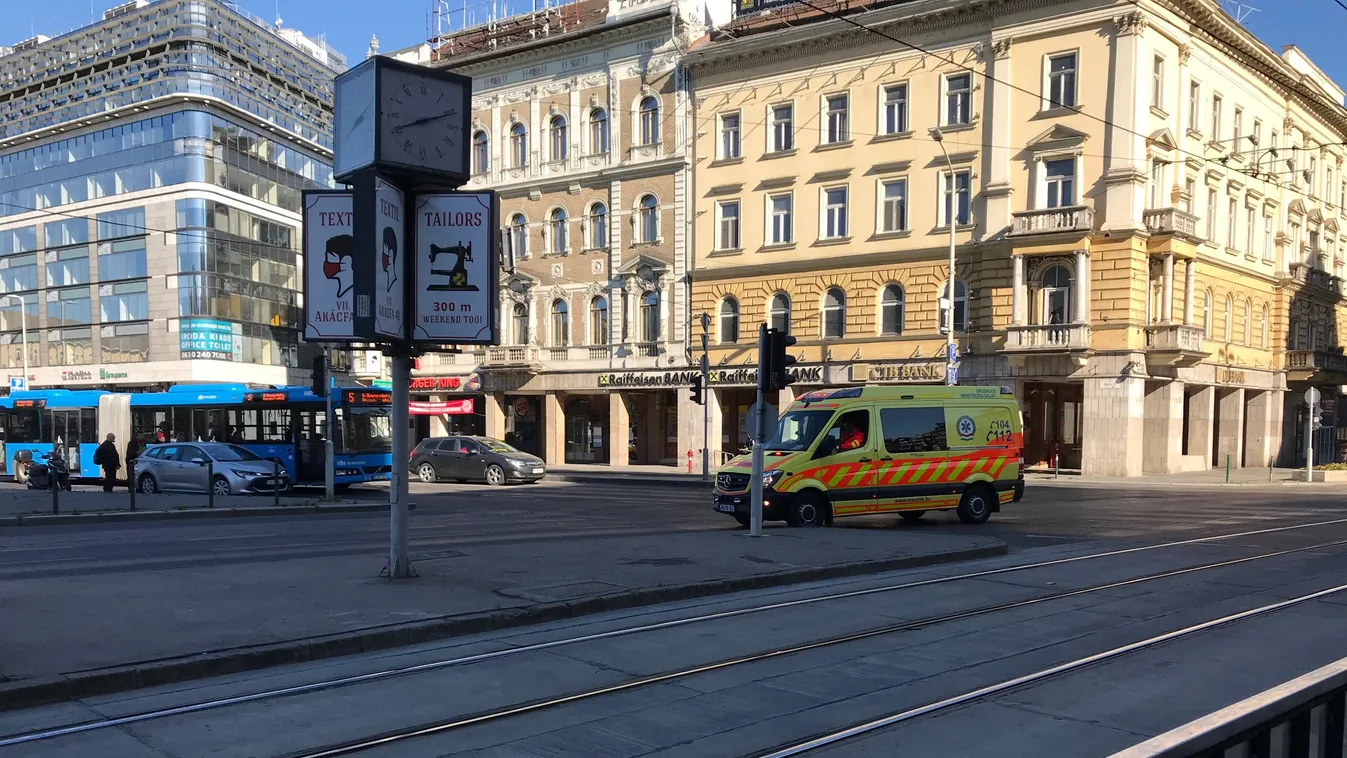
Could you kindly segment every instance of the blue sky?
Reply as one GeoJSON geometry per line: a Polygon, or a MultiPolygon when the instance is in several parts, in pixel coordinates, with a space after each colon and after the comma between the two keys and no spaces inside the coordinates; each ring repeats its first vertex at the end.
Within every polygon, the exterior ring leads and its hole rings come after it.
{"type": "MultiPolygon", "coordinates": [[[[363,57],[371,34],[377,34],[384,51],[415,44],[428,37],[433,0],[279,0],[279,11],[286,25],[310,34],[325,34],[329,43],[353,61],[363,57]]],[[[1341,85],[1347,86],[1347,50],[1342,43],[1342,31],[1347,28],[1347,11],[1332,0],[1250,0],[1245,4],[1262,8],[1246,17],[1245,25],[1277,51],[1285,44],[1297,44],[1326,72],[1341,85]]],[[[83,0],[45,0],[22,3],[17,0],[0,0],[0,5],[8,6],[0,17],[0,45],[30,36],[30,30],[53,36],[87,22],[102,11],[117,4],[120,0],[83,0]]],[[[276,17],[278,0],[239,0],[240,4],[254,14],[270,20],[276,17]]],[[[483,22],[490,1],[468,0],[470,12],[476,3],[476,22],[483,22]]],[[[531,7],[531,0],[512,0],[519,8],[531,7]]],[[[450,0],[450,7],[462,9],[464,0],[450,0]]],[[[456,24],[463,15],[461,9],[453,15],[456,24]]]]}

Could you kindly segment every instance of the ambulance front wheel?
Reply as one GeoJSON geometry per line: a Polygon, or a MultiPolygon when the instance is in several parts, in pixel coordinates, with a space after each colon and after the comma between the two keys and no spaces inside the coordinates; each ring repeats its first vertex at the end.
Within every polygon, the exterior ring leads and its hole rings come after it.
{"type": "Polygon", "coordinates": [[[812,491],[805,491],[793,498],[785,513],[787,524],[792,527],[814,527],[823,526],[828,520],[829,507],[826,501],[819,493],[812,491]]]}
{"type": "Polygon", "coordinates": [[[984,484],[975,484],[966,490],[956,510],[957,515],[964,524],[982,524],[988,520],[992,511],[995,495],[994,489],[984,484]]]}

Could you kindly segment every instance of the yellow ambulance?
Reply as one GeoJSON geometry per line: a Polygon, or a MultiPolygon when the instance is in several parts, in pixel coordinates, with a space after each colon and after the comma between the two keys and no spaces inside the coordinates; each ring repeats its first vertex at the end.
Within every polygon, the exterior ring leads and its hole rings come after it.
{"type": "MultiPolygon", "coordinates": [[[[1004,504],[1022,499],[1024,489],[1021,414],[1011,389],[991,387],[866,386],[812,391],[797,398],[781,416],[765,445],[763,520],[785,520],[790,526],[816,526],[830,523],[836,517],[893,512],[910,521],[931,510],[954,509],[963,523],[982,524],[1004,504]]],[[[713,508],[747,526],[750,518],[751,457],[743,454],[716,472],[713,508]]]]}

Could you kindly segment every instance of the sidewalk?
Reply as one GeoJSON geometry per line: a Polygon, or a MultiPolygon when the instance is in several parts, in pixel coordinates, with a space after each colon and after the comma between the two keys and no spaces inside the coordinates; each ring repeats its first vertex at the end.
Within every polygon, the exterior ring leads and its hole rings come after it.
{"type": "Polygon", "coordinates": [[[1006,544],[990,537],[893,530],[782,529],[756,540],[730,529],[643,537],[596,537],[486,545],[458,544],[429,554],[413,550],[413,565],[420,577],[391,583],[377,577],[386,560],[379,554],[234,563],[167,570],[107,569],[73,577],[60,575],[4,580],[0,589],[0,709],[16,707],[362,651],[408,645],[456,635],[762,587],[900,569],[1005,554],[1006,544]]]}
{"type": "MultiPolygon", "coordinates": [[[[1024,475],[1028,486],[1099,487],[1139,488],[1192,487],[1261,486],[1265,487],[1310,486],[1303,482],[1292,482],[1292,475],[1299,469],[1289,468],[1264,468],[1232,468],[1228,475],[1224,468],[1205,471],[1170,474],[1148,474],[1137,477],[1114,477],[1084,476],[1077,474],[1062,474],[1059,478],[1048,472],[1032,472],[1024,475]]],[[[1326,486],[1316,482],[1315,487],[1326,486]]]]}
{"type": "Polygon", "coordinates": [[[181,517],[204,517],[234,515],[244,512],[255,515],[288,509],[321,507],[348,510],[363,508],[375,510],[387,504],[346,496],[328,502],[321,491],[298,491],[283,493],[278,499],[271,495],[241,495],[211,498],[207,493],[135,493],[136,514],[130,513],[131,495],[123,488],[107,494],[98,486],[76,485],[72,491],[59,492],[57,515],[53,515],[53,492],[29,490],[17,484],[0,484],[0,526],[48,523],[76,523],[100,520],[131,520],[163,517],[166,512],[181,517]]]}

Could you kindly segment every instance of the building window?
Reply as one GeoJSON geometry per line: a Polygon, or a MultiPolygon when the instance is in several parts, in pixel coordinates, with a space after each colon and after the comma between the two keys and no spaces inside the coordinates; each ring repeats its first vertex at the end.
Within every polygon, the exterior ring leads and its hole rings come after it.
{"type": "Polygon", "coordinates": [[[1196,180],[1190,178],[1185,181],[1184,198],[1184,210],[1189,213],[1193,213],[1195,201],[1196,186],[1196,180]]]}
{"type": "Polygon", "coordinates": [[[639,108],[640,136],[642,145],[654,145],[660,141],[660,111],[658,98],[651,96],[647,96],[641,100],[639,108]]]}
{"type": "Polygon", "coordinates": [[[515,344],[520,345],[526,345],[529,341],[529,315],[528,306],[522,303],[518,303],[513,308],[512,314],[513,318],[513,333],[515,344]]]}
{"type": "Polygon", "coordinates": [[[1042,278],[1041,299],[1041,325],[1062,325],[1068,323],[1071,318],[1070,308],[1071,300],[1071,274],[1064,266],[1052,266],[1045,271],[1042,278]]]}
{"type": "Polygon", "coordinates": [[[719,314],[719,343],[724,344],[730,344],[737,343],[739,336],[739,306],[737,300],[732,297],[727,297],[720,303],[719,314]]]}
{"type": "Polygon", "coordinates": [[[970,72],[946,76],[944,80],[945,88],[945,125],[959,125],[971,123],[971,106],[972,78],[970,72]]]}
{"type": "Polygon", "coordinates": [[[845,335],[846,309],[846,295],[840,288],[830,288],[825,294],[822,306],[822,339],[842,339],[845,335]]]}
{"type": "Polygon", "coordinates": [[[473,136],[472,170],[474,174],[486,174],[489,170],[489,139],[486,131],[478,130],[473,136]]]}
{"type": "Polygon", "coordinates": [[[1212,141],[1220,142],[1223,99],[1219,94],[1214,94],[1212,98],[1211,125],[1211,135],[1212,141]]]}
{"type": "Polygon", "coordinates": [[[1326,166],[1325,173],[1325,181],[1323,195],[1327,204],[1332,205],[1333,201],[1332,191],[1333,187],[1333,168],[1326,166]]]}
{"type": "Polygon", "coordinates": [[[908,86],[904,84],[888,85],[883,88],[883,134],[892,135],[900,134],[909,131],[908,116],[908,86]]]}
{"type": "Polygon", "coordinates": [[[47,247],[55,247],[82,244],[89,242],[89,221],[86,217],[56,222],[49,222],[44,225],[44,236],[47,247]]]}
{"type": "Polygon", "coordinates": [[[1234,302],[1232,296],[1227,295],[1225,299],[1224,307],[1224,331],[1223,338],[1228,343],[1233,341],[1234,334],[1233,327],[1233,320],[1234,302]]]}
{"type": "Polygon", "coordinates": [[[1207,200],[1206,229],[1205,236],[1207,240],[1213,243],[1215,242],[1215,232],[1217,217],[1217,206],[1218,194],[1216,188],[1208,188],[1207,200]]]}
{"type": "Polygon", "coordinates": [[[769,304],[768,323],[769,328],[774,329],[786,334],[791,333],[791,305],[789,297],[784,293],[775,293],[769,304]]]}
{"type": "Polygon", "coordinates": [[[605,345],[609,344],[610,324],[608,300],[602,296],[596,296],[590,303],[590,345],[605,345]]]}
{"type": "Polygon", "coordinates": [[[517,213],[511,218],[510,228],[511,242],[514,255],[518,258],[522,259],[528,257],[528,234],[526,217],[521,213],[517,213]]]}
{"type": "MultiPolygon", "coordinates": [[[[965,284],[960,280],[956,279],[954,285],[953,312],[953,324],[955,332],[967,332],[967,290],[965,284]]],[[[950,323],[948,310],[949,304],[949,286],[947,282],[942,289],[942,296],[939,304],[941,325],[950,323]]]]}
{"type": "Polygon", "coordinates": [[[149,358],[149,324],[120,324],[113,327],[105,327],[101,330],[100,343],[100,360],[104,363],[130,363],[147,362],[149,358]]]}
{"type": "Polygon", "coordinates": [[[1271,216],[1264,216],[1263,250],[1262,257],[1264,262],[1271,262],[1273,259],[1273,244],[1274,240],[1273,225],[1273,220],[1271,216]]]}
{"type": "Polygon", "coordinates": [[[37,257],[35,253],[16,255],[5,258],[0,263],[5,268],[0,268],[0,293],[10,293],[36,289],[38,284],[37,269],[37,257]]]}
{"type": "Polygon", "coordinates": [[[93,363],[93,351],[92,330],[88,327],[82,328],[67,328],[50,330],[48,340],[48,365],[53,366],[88,365],[93,363]]]}
{"type": "Polygon", "coordinates": [[[109,284],[100,286],[100,316],[102,322],[145,320],[149,318],[148,309],[147,282],[141,281],[109,284]]]}
{"type": "Polygon", "coordinates": [[[62,290],[49,290],[47,296],[47,323],[49,327],[58,326],[90,324],[92,320],[90,289],[86,286],[62,290]]]}
{"type": "Polygon", "coordinates": [[[846,187],[823,189],[823,214],[821,236],[825,239],[840,239],[848,236],[848,191],[846,187]]]}
{"type": "Polygon", "coordinates": [[[770,113],[770,137],[769,152],[782,152],[794,150],[793,135],[793,104],[772,105],[770,113]]]}
{"type": "Polygon", "coordinates": [[[1238,209],[1238,200],[1231,197],[1228,202],[1227,235],[1227,244],[1232,249],[1238,249],[1237,227],[1238,209]]]}
{"type": "Polygon", "coordinates": [[[556,208],[549,214],[549,232],[551,239],[551,252],[558,255],[567,253],[568,247],[567,215],[564,209],[556,208]]]}
{"type": "Polygon", "coordinates": [[[656,292],[648,292],[642,297],[640,306],[641,332],[642,341],[648,343],[654,343],[658,341],[660,336],[660,306],[659,297],[656,292]]]}
{"type": "Polygon", "coordinates": [[[1148,179],[1149,191],[1149,208],[1155,208],[1167,207],[1169,203],[1165,200],[1165,173],[1166,161],[1157,158],[1152,160],[1150,174],[1148,179]]]}
{"type": "Polygon", "coordinates": [[[717,204],[718,225],[717,250],[736,250],[741,248],[740,227],[740,204],[738,200],[721,202],[717,204]]]}
{"type": "Polygon", "coordinates": [[[788,244],[793,242],[793,195],[787,194],[769,196],[768,201],[770,209],[770,227],[769,234],[770,244],[788,244]]]}
{"type": "Polygon", "coordinates": [[[658,202],[654,196],[649,194],[642,197],[639,203],[639,222],[640,240],[644,243],[655,243],[658,239],[658,220],[659,211],[658,202]]]}
{"type": "Polygon", "coordinates": [[[551,120],[549,124],[550,156],[552,161],[563,161],[567,158],[568,150],[568,127],[565,117],[557,114],[551,120]]]}
{"type": "MultiPolygon", "coordinates": [[[[18,294],[14,297],[7,297],[0,301],[0,330],[8,332],[17,332],[22,329],[26,320],[30,337],[37,334],[38,302],[37,292],[36,293],[18,294]],[[18,300],[22,300],[24,315],[20,316],[18,300]]],[[[0,339],[7,337],[14,335],[0,335],[0,339]]]]}
{"type": "Polygon", "coordinates": [[[888,284],[882,291],[880,301],[880,334],[890,336],[902,335],[904,326],[904,316],[905,294],[901,286],[897,284],[888,284]]]}
{"type": "Polygon", "coordinates": [[[528,144],[526,127],[521,123],[516,123],[510,128],[511,164],[513,168],[521,168],[527,165],[528,144]]]}
{"type": "Polygon", "coordinates": [[[944,200],[941,210],[941,225],[946,226],[950,224],[951,209],[954,208],[955,222],[959,225],[965,225],[971,223],[971,172],[965,169],[955,171],[952,175],[946,172],[942,172],[942,180],[944,200]]]}
{"type": "Polygon", "coordinates": [[[1077,56],[1074,52],[1048,57],[1048,89],[1047,98],[1049,108],[1062,107],[1075,107],[1077,103],[1077,56]]]}
{"type": "Polygon", "coordinates": [[[98,270],[100,282],[104,282],[122,279],[147,277],[146,246],[144,237],[140,237],[101,244],[98,247],[98,270]]]}
{"type": "Polygon", "coordinates": [[[738,159],[741,155],[740,132],[740,116],[737,112],[733,114],[725,114],[720,117],[720,130],[719,159],[738,159]]]}
{"type": "Polygon", "coordinates": [[[907,230],[907,179],[901,179],[881,182],[880,231],[887,233],[899,232],[907,230]]]}
{"type": "Polygon", "coordinates": [[[1243,109],[1238,106],[1234,108],[1232,119],[1232,129],[1231,146],[1230,151],[1232,155],[1237,156],[1244,150],[1241,143],[1242,135],[1243,109]]]}
{"type": "Polygon", "coordinates": [[[1252,257],[1256,238],[1256,213],[1254,208],[1246,208],[1245,248],[1248,254],[1252,257]]]}
{"type": "Polygon", "coordinates": [[[1243,338],[1240,344],[1251,345],[1251,328],[1253,315],[1252,314],[1252,304],[1250,300],[1246,299],[1243,310],[1243,338]]]}
{"type": "Polygon", "coordinates": [[[1195,132],[1200,130],[1201,84],[1196,81],[1191,81],[1189,89],[1189,96],[1188,129],[1195,132]]]}
{"type": "Polygon", "coordinates": [[[1151,107],[1158,109],[1163,110],[1164,96],[1165,59],[1157,54],[1153,59],[1152,88],[1151,107]]]}
{"type": "Polygon", "coordinates": [[[1205,339],[1212,339],[1213,335],[1212,306],[1212,294],[1209,289],[1204,294],[1202,313],[1202,325],[1205,339]]]}
{"type": "Polygon", "coordinates": [[[1076,162],[1074,158],[1045,161],[1044,165],[1046,178],[1046,207],[1055,208],[1071,206],[1075,205],[1076,201],[1074,190],[1076,162]]]}
{"type": "Polygon", "coordinates": [[[602,108],[592,108],[589,117],[590,153],[595,155],[607,153],[609,149],[608,120],[606,111],[602,108]]]}
{"type": "Polygon", "coordinates": [[[588,213],[589,229],[589,248],[594,249],[605,249],[609,246],[608,216],[606,206],[602,203],[594,203],[590,208],[588,213]]]}
{"type": "Polygon", "coordinates": [[[824,144],[834,144],[850,141],[849,122],[849,98],[847,94],[828,95],[825,99],[825,125],[824,144]]]}
{"type": "Polygon", "coordinates": [[[551,308],[552,323],[551,346],[556,347],[565,347],[569,345],[570,323],[567,303],[563,300],[559,299],[554,301],[551,308]]]}

